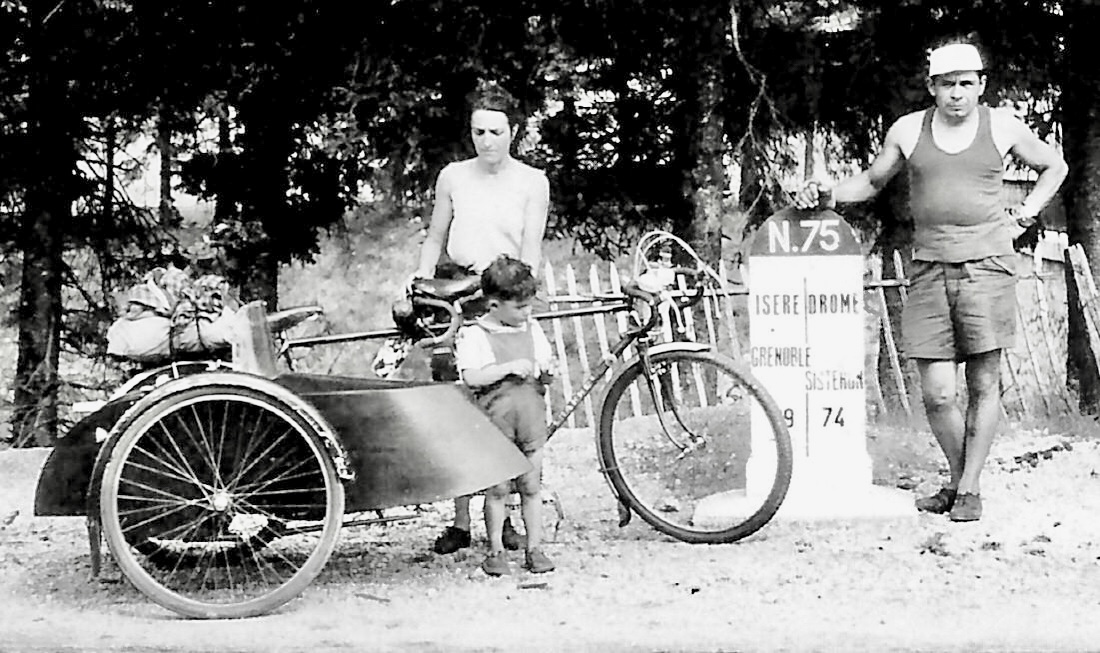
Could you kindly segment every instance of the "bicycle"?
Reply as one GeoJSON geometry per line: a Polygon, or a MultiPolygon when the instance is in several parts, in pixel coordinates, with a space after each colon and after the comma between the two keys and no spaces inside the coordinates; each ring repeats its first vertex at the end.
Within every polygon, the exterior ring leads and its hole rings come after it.
{"type": "MultiPolygon", "coordinates": [[[[696,342],[654,343],[654,336],[664,315],[676,316],[700,302],[708,290],[715,293],[724,282],[685,242],[670,233],[651,232],[640,240],[634,259],[634,280],[624,284],[621,295],[592,296],[602,305],[536,313],[535,319],[564,318],[603,312],[628,311],[631,324],[548,424],[549,439],[565,425],[570,415],[610,372],[610,378],[597,404],[596,444],[599,466],[618,504],[620,526],[626,526],[635,513],[660,532],[688,543],[730,543],[752,535],[772,519],[785,497],[791,479],[792,453],[786,422],[773,398],[743,363],[696,342]],[[676,246],[695,266],[671,266],[671,246],[676,246]],[[679,280],[695,285],[692,291],[676,289],[679,280]]],[[[288,340],[281,350],[352,340],[403,337],[408,341],[420,339],[420,346],[434,346],[454,335],[463,320],[462,306],[478,296],[476,283],[466,280],[415,280],[410,290],[411,303],[400,315],[406,328],[288,340]],[[444,325],[426,316],[438,315],[440,308],[450,316],[444,325]]]]}

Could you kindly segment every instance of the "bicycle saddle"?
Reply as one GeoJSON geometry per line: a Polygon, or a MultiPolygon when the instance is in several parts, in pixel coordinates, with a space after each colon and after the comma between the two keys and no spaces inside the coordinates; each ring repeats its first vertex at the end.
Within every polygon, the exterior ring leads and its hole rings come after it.
{"type": "Polygon", "coordinates": [[[480,288],[480,276],[468,276],[457,279],[414,279],[412,283],[413,294],[422,294],[446,301],[452,301],[472,294],[480,288]]]}
{"type": "Polygon", "coordinates": [[[275,311],[266,315],[266,320],[270,331],[277,332],[288,329],[312,317],[323,313],[322,307],[314,305],[309,306],[301,306],[275,311]]]}

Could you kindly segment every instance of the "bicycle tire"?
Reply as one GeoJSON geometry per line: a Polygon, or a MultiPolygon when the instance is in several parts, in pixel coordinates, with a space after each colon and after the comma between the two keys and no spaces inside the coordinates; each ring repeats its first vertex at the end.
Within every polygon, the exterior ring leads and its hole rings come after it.
{"type": "Polygon", "coordinates": [[[191,618],[241,618],[265,614],[300,594],[323,568],[334,549],[343,519],[344,488],[308,405],[266,380],[246,375],[209,374],[190,377],[165,386],[136,404],[117,424],[100,486],[99,507],[104,536],[124,575],[143,594],[165,608],[191,618]]]}
{"type": "Polygon", "coordinates": [[[652,352],[649,358],[654,386],[649,386],[642,360],[636,360],[615,373],[601,401],[598,435],[599,464],[619,501],[658,531],[688,543],[729,543],[745,538],[766,525],[779,509],[789,486],[792,468],[792,453],[789,433],[776,402],[748,369],[731,358],[710,352],[683,348],[652,352]],[[749,473],[763,474],[768,492],[749,492],[749,473]],[[762,449],[754,452],[751,422],[759,420],[757,444],[762,449]],[[748,454],[759,457],[755,468],[750,472],[748,454]],[[663,427],[655,409],[662,405],[665,423],[663,427]]]}

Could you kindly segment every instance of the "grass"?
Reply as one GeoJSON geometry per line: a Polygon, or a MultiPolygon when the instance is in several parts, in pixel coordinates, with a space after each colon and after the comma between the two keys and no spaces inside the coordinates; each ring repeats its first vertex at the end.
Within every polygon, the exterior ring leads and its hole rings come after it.
{"type": "MultiPolygon", "coordinates": [[[[416,266],[416,256],[423,238],[421,225],[406,221],[387,219],[384,215],[367,210],[349,216],[341,227],[320,240],[321,252],[313,263],[285,265],[280,275],[280,305],[285,306],[316,304],[326,309],[322,323],[302,325],[294,335],[353,332],[391,327],[390,309],[393,302],[402,297],[404,283],[416,266]]],[[[319,372],[338,373],[359,373],[368,366],[379,342],[342,344],[315,348],[302,361],[306,369],[319,372]]]]}

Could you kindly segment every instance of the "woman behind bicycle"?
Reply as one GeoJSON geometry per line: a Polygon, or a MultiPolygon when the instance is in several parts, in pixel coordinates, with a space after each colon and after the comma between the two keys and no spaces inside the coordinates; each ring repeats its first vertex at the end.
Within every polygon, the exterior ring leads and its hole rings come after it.
{"type": "MultiPolygon", "coordinates": [[[[438,175],[430,223],[414,277],[452,278],[481,273],[500,255],[507,255],[525,262],[537,277],[549,205],[549,184],[545,173],[514,158],[510,147],[524,121],[518,111],[518,103],[512,95],[495,83],[485,83],[469,97],[471,139],[476,153],[474,157],[448,164],[438,175]],[[446,260],[439,260],[445,251],[446,260]]],[[[444,555],[471,545],[471,522],[468,496],[455,499],[455,520],[434,543],[433,550],[444,555]]],[[[504,529],[506,545],[513,549],[522,548],[522,539],[506,518],[504,529]]]]}

